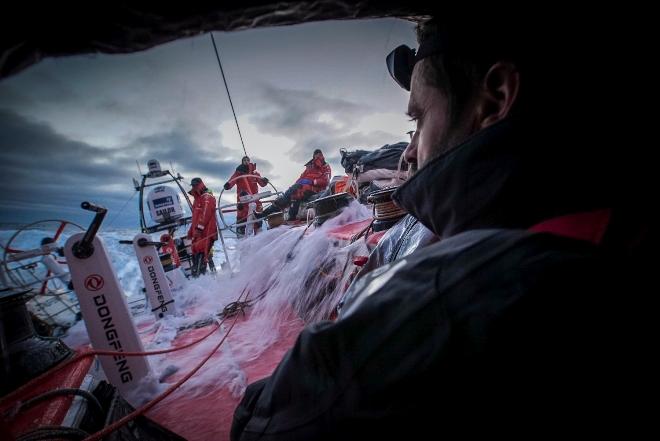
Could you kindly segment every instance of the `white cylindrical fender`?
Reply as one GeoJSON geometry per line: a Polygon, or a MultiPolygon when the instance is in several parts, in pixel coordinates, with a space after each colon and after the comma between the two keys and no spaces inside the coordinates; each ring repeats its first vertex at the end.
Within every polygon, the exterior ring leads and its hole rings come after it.
{"type": "Polygon", "coordinates": [[[147,297],[152,311],[158,320],[166,315],[174,314],[176,310],[169,283],[165,273],[155,246],[151,245],[143,246],[137,245],[141,238],[149,242],[153,241],[148,234],[140,233],[133,238],[133,244],[145,286],[147,297]]]}
{"type": "MultiPolygon", "coordinates": [[[[89,337],[94,349],[124,352],[144,352],[143,346],[131,317],[126,299],[112,266],[102,239],[98,236],[94,238],[92,243],[94,250],[91,256],[83,259],[75,257],[73,250],[74,245],[84,237],[85,233],[76,233],[67,240],[64,251],[89,337]]],[[[122,395],[126,396],[140,384],[141,380],[150,374],[150,366],[145,356],[129,357],[117,356],[98,356],[107,379],[119,390],[122,395]]]]}

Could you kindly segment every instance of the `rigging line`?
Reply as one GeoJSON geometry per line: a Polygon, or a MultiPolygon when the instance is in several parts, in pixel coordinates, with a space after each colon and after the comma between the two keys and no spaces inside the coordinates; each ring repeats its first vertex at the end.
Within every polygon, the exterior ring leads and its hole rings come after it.
{"type": "Polygon", "coordinates": [[[212,31],[210,34],[218,63],[226,90],[229,100],[232,111],[238,131],[239,136],[245,155],[248,156],[243,139],[240,128],[235,111],[230,93],[228,86],[223,68],[221,63],[217,47],[214,38],[212,31]]]}
{"type": "Polygon", "coordinates": [[[124,204],[122,207],[115,215],[107,225],[108,226],[104,229],[106,230],[113,226],[116,220],[122,213],[128,204],[133,198],[137,193],[137,191],[135,191],[124,204]]]}

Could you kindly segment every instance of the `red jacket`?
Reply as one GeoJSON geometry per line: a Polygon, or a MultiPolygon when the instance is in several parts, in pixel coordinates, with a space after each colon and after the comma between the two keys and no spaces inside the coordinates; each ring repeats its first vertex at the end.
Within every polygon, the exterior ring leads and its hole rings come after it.
{"type": "Polygon", "coordinates": [[[326,163],[323,157],[318,157],[320,158],[310,160],[305,166],[306,167],[303,173],[301,174],[298,182],[303,179],[307,179],[312,181],[312,184],[303,184],[302,192],[309,190],[315,193],[325,190],[330,181],[331,175],[331,169],[330,165],[326,163]]]}
{"type": "Polygon", "coordinates": [[[188,237],[193,239],[193,253],[203,252],[206,257],[213,241],[217,240],[217,225],[215,213],[216,207],[216,202],[214,197],[205,187],[201,194],[197,193],[193,193],[194,197],[191,226],[188,232],[188,237]]]}
{"type": "Polygon", "coordinates": [[[258,189],[257,184],[264,188],[267,184],[267,183],[256,170],[256,164],[252,163],[248,163],[247,173],[244,169],[241,171],[241,166],[237,167],[236,170],[231,177],[228,182],[230,190],[235,184],[237,187],[237,196],[240,196],[243,191],[247,192],[249,194],[254,194],[258,193],[258,189]],[[237,179],[238,177],[247,174],[259,176],[259,178],[255,177],[242,178],[237,179]]]}
{"type": "Polygon", "coordinates": [[[165,244],[161,248],[160,252],[163,254],[170,254],[170,255],[175,266],[178,267],[180,266],[180,259],[177,248],[174,241],[173,237],[168,234],[163,234],[160,238],[160,242],[165,244]]]}
{"type": "MultiPolygon", "coordinates": [[[[267,183],[266,179],[260,178],[259,172],[256,171],[256,164],[252,163],[248,163],[247,171],[241,166],[237,167],[236,170],[230,178],[228,182],[228,186],[230,190],[235,184],[237,187],[237,202],[240,203],[240,197],[244,194],[252,195],[258,193],[258,189],[257,184],[262,187],[266,187],[267,183]],[[246,175],[246,174],[259,176],[259,177],[237,178],[240,176],[246,175]]],[[[247,218],[248,210],[248,204],[241,204],[237,210],[237,219],[239,222],[243,221],[247,218]]],[[[256,203],[256,208],[259,213],[262,209],[262,203],[258,200],[256,203]]]]}

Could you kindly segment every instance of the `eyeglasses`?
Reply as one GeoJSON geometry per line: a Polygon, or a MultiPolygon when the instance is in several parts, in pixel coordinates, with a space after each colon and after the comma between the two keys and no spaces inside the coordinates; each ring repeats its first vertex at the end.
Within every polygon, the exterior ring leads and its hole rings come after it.
{"type": "Polygon", "coordinates": [[[396,83],[407,91],[410,91],[410,84],[415,61],[415,50],[405,45],[400,45],[387,55],[386,60],[387,67],[390,74],[396,83]]]}
{"type": "Polygon", "coordinates": [[[442,34],[437,37],[426,40],[422,42],[417,50],[412,49],[405,45],[401,45],[394,49],[386,58],[387,67],[390,74],[397,84],[406,90],[410,91],[411,78],[415,64],[425,58],[435,54],[447,52],[449,39],[446,35],[442,34]]]}

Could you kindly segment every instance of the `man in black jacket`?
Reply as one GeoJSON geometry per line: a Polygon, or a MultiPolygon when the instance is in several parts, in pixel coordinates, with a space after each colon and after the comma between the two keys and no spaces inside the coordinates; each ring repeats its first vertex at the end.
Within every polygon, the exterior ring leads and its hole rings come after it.
{"type": "Polygon", "coordinates": [[[418,52],[400,46],[388,59],[389,70],[400,85],[411,91],[408,112],[418,124],[405,158],[419,166],[417,174],[396,191],[394,200],[442,240],[371,272],[351,285],[339,320],[308,326],[271,376],[250,386],[234,415],[233,440],[412,439],[439,439],[456,431],[464,438],[474,434],[524,436],[614,433],[637,403],[630,400],[635,359],[630,353],[628,316],[631,286],[622,284],[622,266],[605,248],[612,212],[609,191],[574,144],[561,143],[547,117],[561,105],[561,83],[517,44],[526,37],[513,38],[492,16],[466,30],[465,23],[432,21],[418,27],[418,52]]]}

